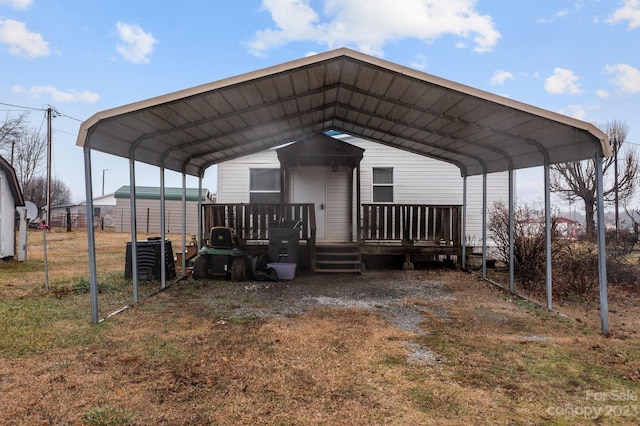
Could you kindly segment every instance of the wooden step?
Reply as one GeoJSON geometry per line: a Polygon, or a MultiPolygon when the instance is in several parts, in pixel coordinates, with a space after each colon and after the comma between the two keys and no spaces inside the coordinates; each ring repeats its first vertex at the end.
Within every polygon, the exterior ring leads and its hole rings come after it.
{"type": "Polygon", "coordinates": [[[361,273],[362,269],[361,264],[361,257],[358,245],[348,244],[340,244],[330,245],[325,244],[316,246],[315,257],[313,261],[315,273],[361,273]]]}

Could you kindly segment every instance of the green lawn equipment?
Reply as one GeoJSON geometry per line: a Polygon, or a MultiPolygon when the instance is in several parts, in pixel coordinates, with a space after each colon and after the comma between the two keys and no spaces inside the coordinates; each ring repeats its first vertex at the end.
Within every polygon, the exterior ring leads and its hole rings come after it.
{"type": "Polygon", "coordinates": [[[246,275],[247,263],[245,253],[240,247],[239,239],[233,233],[231,228],[223,227],[212,227],[210,233],[210,238],[200,250],[194,260],[192,275],[194,279],[202,279],[214,277],[220,277],[229,278],[233,281],[245,281],[246,275]]]}

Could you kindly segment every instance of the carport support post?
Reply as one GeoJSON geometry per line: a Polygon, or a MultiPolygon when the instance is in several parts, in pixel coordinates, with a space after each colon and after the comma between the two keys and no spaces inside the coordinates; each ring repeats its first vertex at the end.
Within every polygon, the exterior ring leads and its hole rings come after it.
{"type": "Polygon", "coordinates": [[[165,211],[166,210],[165,201],[165,171],[164,167],[160,167],[160,206],[161,250],[162,255],[161,260],[161,287],[163,290],[166,286],[166,240],[165,211]]]}
{"type": "Polygon", "coordinates": [[[551,213],[550,190],[550,166],[548,161],[545,161],[544,170],[544,185],[545,207],[545,237],[546,259],[546,296],[547,308],[550,312],[552,309],[552,259],[551,236],[551,213]]]}
{"type": "Polygon", "coordinates": [[[186,218],[187,220],[186,211],[186,173],[183,172],[182,175],[182,254],[181,265],[183,277],[186,272],[186,218]]]}
{"type": "Polygon", "coordinates": [[[94,325],[99,322],[98,307],[98,288],[96,266],[95,231],[93,213],[94,208],[93,204],[92,185],[91,162],[90,146],[88,140],[84,147],[85,190],[86,202],[86,217],[87,223],[88,245],[89,275],[90,287],[91,321],[94,325]]]}
{"type": "Polygon", "coordinates": [[[482,251],[482,278],[485,279],[487,278],[487,269],[486,265],[487,257],[487,199],[487,174],[486,170],[483,174],[482,189],[483,193],[482,208],[482,238],[483,242],[482,251]]]}
{"type": "Polygon", "coordinates": [[[513,168],[510,168],[509,173],[509,216],[508,220],[509,234],[509,289],[512,294],[515,290],[515,267],[514,262],[515,258],[514,251],[514,225],[515,227],[514,214],[515,205],[514,198],[514,172],[513,168]]]}
{"type": "Polygon", "coordinates": [[[202,218],[203,209],[202,206],[203,204],[201,196],[202,192],[202,185],[203,175],[201,172],[198,177],[198,202],[197,225],[197,249],[199,249],[201,245],[202,223],[203,219],[202,218]]]}
{"type": "Polygon", "coordinates": [[[462,214],[462,247],[461,268],[464,270],[466,267],[466,233],[467,211],[467,177],[466,172],[463,177],[463,199],[462,203],[463,207],[462,214]]]}
{"type": "Polygon", "coordinates": [[[138,282],[137,247],[137,234],[136,211],[136,199],[135,176],[135,160],[132,158],[129,159],[130,183],[130,191],[131,225],[131,259],[132,283],[133,303],[138,303],[138,282]]]}
{"type": "Polygon", "coordinates": [[[599,144],[596,154],[597,214],[598,225],[597,227],[598,237],[598,255],[599,277],[600,310],[601,318],[601,329],[603,334],[609,334],[608,317],[607,273],[606,266],[606,251],[604,210],[603,183],[603,157],[602,148],[599,144]]]}

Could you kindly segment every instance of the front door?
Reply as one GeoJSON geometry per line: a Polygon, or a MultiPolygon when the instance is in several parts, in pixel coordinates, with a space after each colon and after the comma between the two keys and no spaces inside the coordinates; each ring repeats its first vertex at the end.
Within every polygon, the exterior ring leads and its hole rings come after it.
{"type": "Polygon", "coordinates": [[[326,167],[322,166],[315,166],[311,167],[299,167],[294,169],[293,182],[293,203],[315,203],[316,232],[316,239],[321,240],[326,239],[326,167]]]}

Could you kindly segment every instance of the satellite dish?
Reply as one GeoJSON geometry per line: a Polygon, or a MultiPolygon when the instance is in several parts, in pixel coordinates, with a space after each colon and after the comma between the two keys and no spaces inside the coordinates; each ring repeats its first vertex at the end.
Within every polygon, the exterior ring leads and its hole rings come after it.
{"type": "Polygon", "coordinates": [[[38,214],[38,209],[36,205],[32,202],[28,201],[25,201],[25,206],[27,210],[27,220],[31,220],[36,218],[38,214]]]}

